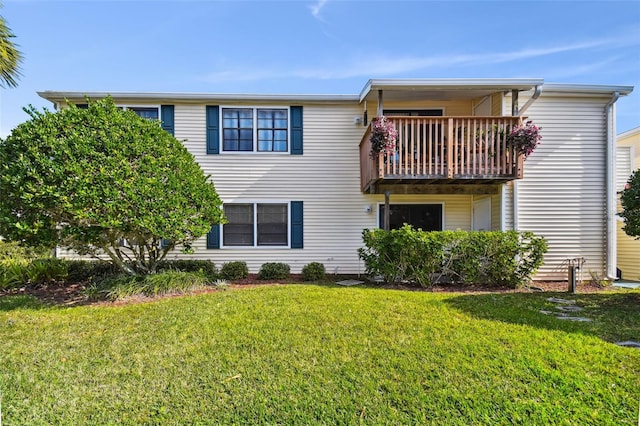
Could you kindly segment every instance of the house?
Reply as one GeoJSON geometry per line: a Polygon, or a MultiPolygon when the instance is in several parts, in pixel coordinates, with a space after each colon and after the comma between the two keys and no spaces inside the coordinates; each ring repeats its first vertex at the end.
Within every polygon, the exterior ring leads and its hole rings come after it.
{"type": "Polygon", "coordinates": [[[383,226],[386,195],[391,228],[406,222],[427,230],[528,230],[547,238],[550,247],[536,279],[566,280],[568,259],[585,258],[584,270],[615,278],[616,258],[615,127],[615,101],[634,89],[627,86],[549,84],[540,79],[377,79],[368,81],[359,94],[335,95],[62,92],[46,91],[38,94],[61,108],[68,102],[81,103],[110,94],[117,103],[149,117],[160,117],[165,128],[183,142],[207,174],[211,175],[223,203],[229,224],[213,227],[209,234],[195,243],[195,258],[210,259],[218,263],[244,259],[253,273],[265,262],[287,262],[295,273],[312,260],[323,263],[330,273],[358,273],[364,270],[356,249],[362,246],[362,229],[383,226]],[[543,142],[526,161],[504,144],[503,130],[525,118],[542,127],[543,142]],[[369,137],[372,119],[383,114],[391,118],[400,134],[395,153],[371,159],[369,137]]]}
{"type": "MultiPolygon", "coordinates": [[[[617,179],[616,188],[618,192],[622,191],[630,176],[633,171],[640,169],[640,127],[639,127],[617,135],[617,154],[616,175],[617,179]]],[[[623,280],[631,280],[640,281],[640,241],[628,236],[622,229],[624,225],[623,219],[619,217],[617,224],[617,265],[621,272],[623,280]]],[[[618,202],[618,211],[621,211],[621,206],[618,202]]]]}

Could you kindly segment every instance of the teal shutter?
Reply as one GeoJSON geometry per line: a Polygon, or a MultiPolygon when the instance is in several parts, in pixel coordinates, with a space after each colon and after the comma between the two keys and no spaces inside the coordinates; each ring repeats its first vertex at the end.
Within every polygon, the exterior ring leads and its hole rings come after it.
{"type": "Polygon", "coordinates": [[[219,106],[206,106],[206,134],[207,154],[220,154],[219,128],[219,106]]]}
{"type": "Polygon", "coordinates": [[[291,211],[291,243],[290,247],[293,249],[303,249],[303,201],[291,201],[290,205],[291,211]]]}
{"type": "Polygon", "coordinates": [[[291,141],[291,155],[303,155],[303,106],[290,106],[290,119],[291,141]]]}
{"type": "Polygon", "coordinates": [[[219,249],[220,247],[220,225],[215,224],[217,225],[213,225],[211,229],[207,235],[207,249],[219,249]]]}
{"type": "Polygon", "coordinates": [[[160,244],[160,248],[164,249],[165,248],[169,245],[170,241],[171,240],[166,239],[162,239],[160,244]]]}
{"type": "Polygon", "coordinates": [[[174,105],[161,105],[161,114],[162,128],[166,131],[172,135],[174,135],[174,105]]]}

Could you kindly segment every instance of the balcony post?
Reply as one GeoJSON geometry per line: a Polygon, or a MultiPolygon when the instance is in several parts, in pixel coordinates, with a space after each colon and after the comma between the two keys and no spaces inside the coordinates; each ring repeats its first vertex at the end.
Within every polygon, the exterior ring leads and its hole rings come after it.
{"type": "Polygon", "coordinates": [[[454,171],[453,162],[453,144],[454,146],[453,139],[453,118],[448,118],[446,149],[447,147],[447,178],[449,179],[453,178],[454,171]]]}
{"type": "Polygon", "coordinates": [[[384,195],[385,195],[385,201],[384,222],[384,229],[385,231],[389,231],[390,227],[389,220],[390,222],[390,196],[391,192],[390,191],[386,191],[384,195]]]}
{"type": "Polygon", "coordinates": [[[517,89],[513,89],[512,92],[512,111],[511,113],[513,117],[518,116],[518,98],[519,92],[517,89]]]}
{"type": "Polygon", "coordinates": [[[383,115],[383,110],[384,112],[383,105],[383,90],[378,90],[378,97],[377,112],[377,116],[379,117],[383,115]]]}

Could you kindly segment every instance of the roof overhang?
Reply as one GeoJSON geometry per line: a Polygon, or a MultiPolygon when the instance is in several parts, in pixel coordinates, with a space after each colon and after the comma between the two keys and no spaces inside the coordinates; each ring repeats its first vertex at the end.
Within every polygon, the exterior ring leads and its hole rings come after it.
{"type": "Polygon", "coordinates": [[[571,84],[549,83],[545,83],[542,88],[542,93],[555,93],[581,95],[599,95],[610,96],[616,92],[621,96],[627,96],[633,91],[634,87],[632,86],[597,85],[581,84],[571,84]]]}
{"type": "Polygon", "coordinates": [[[361,92],[359,98],[361,102],[365,100],[377,100],[378,90],[383,90],[384,100],[409,100],[414,99],[431,100],[444,100],[465,99],[481,97],[497,92],[517,90],[522,91],[529,91],[544,83],[544,79],[529,79],[373,79],[369,80],[361,92]]]}
{"type": "Polygon", "coordinates": [[[325,103],[358,102],[358,95],[306,94],[229,94],[166,92],[93,92],[71,91],[43,91],[37,92],[39,96],[54,103],[67,102],[65,101],[82,102],[87,98],[92,99],[100,99],[110,96],[118,102],[132,103],[139,102],[172,103],[179,102],[189,103],[218,102],[284,102],[325,103]]]}

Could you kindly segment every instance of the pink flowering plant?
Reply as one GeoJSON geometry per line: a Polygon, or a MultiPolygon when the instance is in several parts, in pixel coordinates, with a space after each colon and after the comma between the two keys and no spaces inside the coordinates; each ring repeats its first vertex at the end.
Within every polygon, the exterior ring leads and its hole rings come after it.
{"type": "Polygon", "coordinates": [[[373,119],[370,139],[371,145],[371,156],[376,157],[381,152],[391,152],[395,150],[396,142],[398,138],[398,132],[393,123],[386,116],[381,116],[373,119]]]}
{"type": "Polygon", "coordinates": [[[507,143],[512,146],[519,152],[523,153],[525,159],[531,154],[540,143],[541,139],[540,130],[543,128],[535,126],[532,121],[528,121],[524,124],[519,124],[512,128],[507,137],[507,143]]]}

